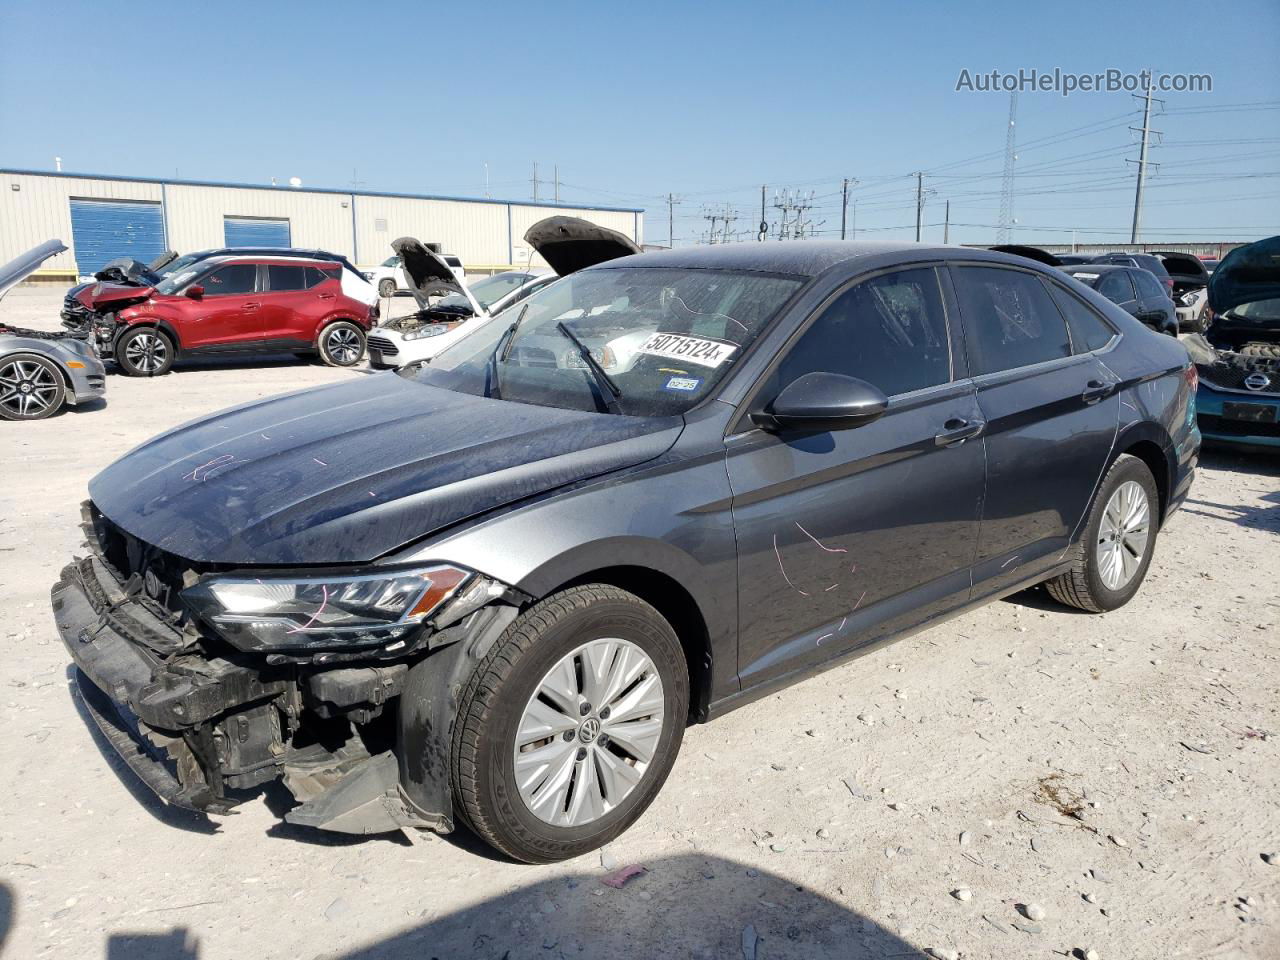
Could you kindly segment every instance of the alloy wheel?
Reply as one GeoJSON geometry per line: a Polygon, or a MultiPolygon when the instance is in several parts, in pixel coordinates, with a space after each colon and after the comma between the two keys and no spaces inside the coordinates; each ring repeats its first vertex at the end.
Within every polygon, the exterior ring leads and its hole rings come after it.
{"type": "Polygon", "coordinates": [[[356,332],[346,327],[340,327],[328,333],[327,342],[327,350],[334,361],[342,365],[352,364],[358,360],[361,353],[360,338],[356,332]]]}
{"type": "Polygon", "coordinates": [[[133,337],[125,346],[124,354],[126,359],[133,368],[142,373],[154,373],[162,369],[167,359],[168,348],[163,338],[156,334],[148,332],[143,332],[133,337]]]}
{"type": "Polygon", "coordinates": [[[0,405],[16,417],[27,418],[36,416],[49,410],[58,393],[59,385],[56,379],[56,372],[41,364],[27,360],[15,359],[0,365],[0,405]]]}
{"type": "Polygon", "coordinates": [[[652,660],[638,645],[622,639],[604,638],[588,642],[563,657],[543,677],[520,717],[514,745],[515,778],[522,801],[538,819],[559,827],[579,827],[600,819],[620,804],[641,781],[654,758],[663,729],[664,693],[661,678],[652,660]]]}
{"type": "Polygon", "coordinates": [[[1121,484],[1112,494],[1103,513],[1099,527],[1096,557],[1099,576],[1106,587],[1112,591],[1121,589],[1133,579],[1142,563],[1150,533],[1150,507],[1146,491],[1138,482],[1130,480],[1121,484]]]}

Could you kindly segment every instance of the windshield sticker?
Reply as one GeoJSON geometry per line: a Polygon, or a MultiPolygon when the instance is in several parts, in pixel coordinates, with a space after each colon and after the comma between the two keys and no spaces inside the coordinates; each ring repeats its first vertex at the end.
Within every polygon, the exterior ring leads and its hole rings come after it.
{"type": "Polygon", "coordinates": [[[700,386],[702,382],[701,378],[673,376],[666,383],[664,389],[669,391],[692,392],[697,390],[700,386]]]}
{"type": "Polygon", "coordinates": [[[670,359],[686,361],[708,367],[717,367],[729,359],[737,351],[737,346],[719,341],[677,334],[657,333],[650,337],[640,348],[641,353],[670,359]]]}
{"type": "Polygon", "coordinates": [[[1099,274],[1093,273],[1076,273],[1071,275],[1079,279],[1097,279],[1099,276],[1099,274]]]}

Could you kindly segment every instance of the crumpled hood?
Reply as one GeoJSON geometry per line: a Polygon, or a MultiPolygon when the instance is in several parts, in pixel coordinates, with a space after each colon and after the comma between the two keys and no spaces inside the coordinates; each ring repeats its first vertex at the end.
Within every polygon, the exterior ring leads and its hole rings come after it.
{"type": "Polygon", "coordinates": [[[93,501],[108,518],[138,538],[191,561],[235,565],[305,565],[367,562],[451,524],[557,487],[644,462],[670,449],[684,424],[680,418],[634,418],[533,406],[451,392],[387,373],[254,402],[171,430],[136,448],[95,476],[88,487],[93,501]]]}
{"type": "Polygon", "coordinates": [[[1247,303],[1280,299],[1280,235],[1231,250],[1222,260],[1208,280],[1208,303],[1214,313],[1220,315],[1247,303]]]}
{"type": "Polygon", "coordinates": [[[75,297],[89,310],[123,306],[148,299],[154,292],[154,288],[150,286],[98,282],[94,284],[86,284],[75,297]]]}

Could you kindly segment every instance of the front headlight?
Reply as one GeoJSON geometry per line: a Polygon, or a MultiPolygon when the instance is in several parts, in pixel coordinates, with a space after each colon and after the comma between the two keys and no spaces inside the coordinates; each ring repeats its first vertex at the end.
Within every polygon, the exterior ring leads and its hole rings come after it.
{"type": "Polygon", "coordinates": [[[381,646],[402,641],[471,576],[469,571],[444,565],[363,575],[283,578],[213,577],[186,589],[182,595],[192,609],[237,648],[247,651],[342,649],[381,646]]]}
{"type": "Polygon", "coordinates": [[[445,324],[429,324],[413,330],[401,333],[404,340],[415,340],[437,336],[441,335],[447,332],[445,324]]]}

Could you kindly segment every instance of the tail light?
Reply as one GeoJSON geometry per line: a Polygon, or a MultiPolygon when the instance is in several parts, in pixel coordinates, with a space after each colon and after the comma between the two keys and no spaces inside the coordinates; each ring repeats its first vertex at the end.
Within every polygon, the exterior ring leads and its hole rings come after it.
{"type": "Polygon", "coordinates": [[[1193,363],[1189,363],[1184,369],[1184,377],[1189,387],[1191,394],[1195,394],[1198,388],[1199,377],[1197,368],[1193,363]]]}

